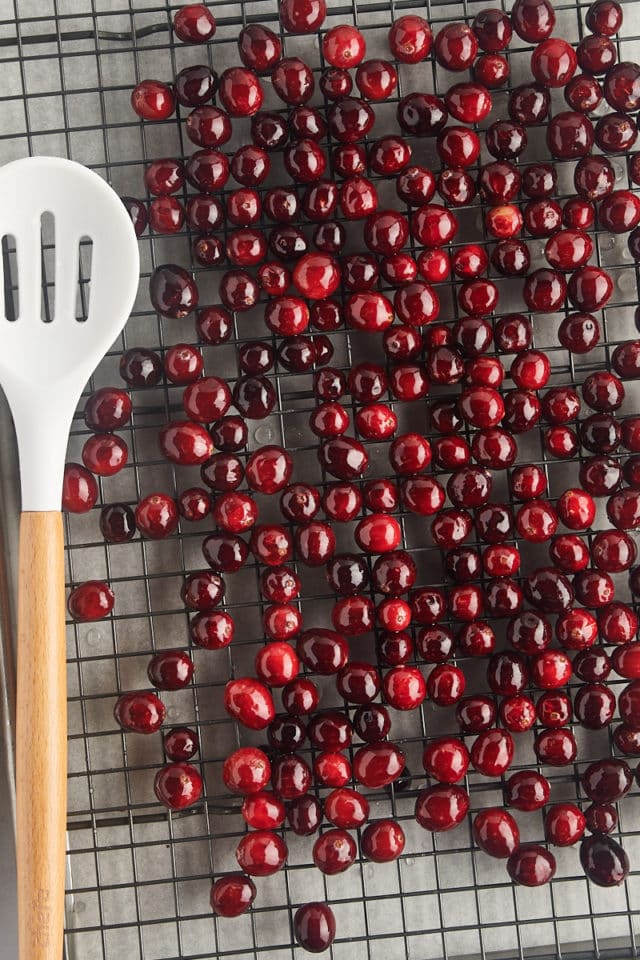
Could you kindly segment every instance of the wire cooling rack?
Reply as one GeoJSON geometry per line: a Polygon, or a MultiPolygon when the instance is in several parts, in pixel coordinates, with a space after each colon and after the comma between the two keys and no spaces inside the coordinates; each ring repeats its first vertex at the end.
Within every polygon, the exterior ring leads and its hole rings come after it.
{"type": "MultiPolygon", "coordinates": [[[[236,803],[222,789],[221,764],[239,743],[260,743],[260,737],[238,731],[223,712],[221,692],[229,676],[248,672],[263,638],[257,570],[250,564],[227,579],[226,607],[237,622],[233,646],[218,653],[194,648],[195,683],[184,691],[163,694],[169,725],[188,723],[198,728],[207,802],[182,814],[168,813],[155,802],[151,782],[163,760],[161,736],[123,735],[113,720],[113,705],[120,692],[148,687],[146,665],[154,650],[188,646],[188,618],[178,596],[185,573],[204,567],[200,546],[212,523],[183,524],[179,537],[106,546],[98,532],[100,504],[130,502],[159,489],[173,494],[198,483],[198,471],[172,467],[157,453],[156,430],[180,411],[181,388],[166,385],[135,392],[132,426],[123,432],[131,454],[127,468],[101,483],[98,507],[86,515],[66,516],[67,580],[70,585],[94,577],[108,579],[117,596],[113,617],[94,624],[68,624],[69,764],[67,951],[72,960],[172,960],[194,958],[289,960],[305,955],[292,941],[292,910],[310,899],[328,900],[337,916],[338,936],[329,954],[334,960],[415,958],[636,957],[640,921],[640,797],[632,792],[620,807],[620,834],[633,866],[623,886],[605,891],[586,882],[575,849],[559,850],[557,878],[544,889],[515,888],[507,880],[503,865],[473,850],[468,822],[449,834],[429,835],[412,820],[415,794],[426,785],[420,761],[424,739],[455,728],[452,713],[427,704],[410,715],[394,717],[394,737],[402,742],[412,775],[401,789],[371,794],[372,817],[396,816],[404,827],[408,843],[400,861],[378,866],[359,859],[346,874],[325,878],[311,865],[311,840],[287,834],[290,856],[284,871],[260,881],[254,910],[236,921],[214,919],[208,903],[211,878],[236,868],[234,848],[245,828],[236,803]]],[[[219,26],[213,42],[204,48],[174,45],[169,23],[177,5],[138,0],[129,8],[118,0],[0,0],[0,161],[41,153],[69,156],[101,172],[122,195],[141,196],[144,163],[162,156],[182,157],[193,151],[178,122],[141,125],[128,105],[131,88],[143,77],[170,80],[183,65],[208,61],[217,71],[237,61],[234,41],[243,22],[260,21],[279,31],[276,0],[211,4],[219,26]]],[[[562,314],[534,318],[535,342],[553,360],[552,384],[581,382],[589,371],[606,368],[613,345],[632,336],[638,276],[623,242],[597,235],[596,258],[614,275],[616,291],[602,317],[603,342],[582,360],[558,348],[556,330],[562,314]]],[[[188,238],[149,236],[141,237],[142,282],[131,320],[86,389],[120,383],[118,365],[122,350],[137,345],[163,352],[175,342],[196,342],[193,321],[160,321],[150,308],[146,281],[156,264],[174,261],[189,266],[188,238]]],[[[323,483],[306,419],[313,404],[309,377],[280,372],[275,380],[279,402],[272,418],[251,424],[250,448],[270,442],[285,444],[295,458],[295,479],[323,483]]],[[[386,31],[391,19],[407,11],[424,12],[436,29],[452,19],[470,19],[488,3],[354,2],[332,5],[325,26],[354,21],[366,35],[369,56],[387,56],[386,31]]],[[[573,768],[547,769],[555,800],[576,798],[576,779],[588,761],[610,754],[610,731],[588,732],[576,726],[581,759],[573,768]]],[[[426,520],[401,514],[406,545],[417,561],[420,583],[442,583],[442,555],[431,543],[426,520]]],[[[538,429],[519,437],[520,459],[544,463],[552,498],[577,479],[578,461],[546,461],[538,429]]],[[[328,624],[334,598],[321,575],[301,566],[305,625],[328,624]]],[[[412,90],[444,91],[452,77],[429,62],[399,69],[398,97],[412,90]]],[[[368,338],[335,333],[333,365],[346,369],[363,358],[385,362],[368,338]]],[[[207,372],[237,377],[234,343],[202,348],[207,372]]],[[[471,773],[467,779],[473,809],[501,803],[501,784],[471,773]]],[[[620,60],[635,59],[640,32],[632,3],[624,3],[625,22],[617,43],[620,60]]],[[[587,5],[557,5],[557,35],[580,38],[587,5]]],[[[317,37],[282,37],[285,50],[320,68],[317,37]]],[[[268,337],[258,310],[237,317],[234,341],[268,337]]],[[[462,241],[482,236],[482,208],[479,200],[459,212],[462,241]]],[[[402,429],[426,430],[425,403],[396,404],[402,429]]],[[[515,38],[509,53],[513,85],[526,78],[529,50],[515,38]]],[[[542,816],[517,814],[523,840],[543,840],[542,816]]],[[[74,422],[67,459],[78,461],[86,435],[81,408],[74,422]]],[[[374,137],[392,129],[395,99],[376,106],[374,137]]],[[[217,272],[198,270],[201,303],[216,303],[217,272]]],[[[501,313],[521,307],[514,283],[499,279],[501,313]]],[[[531,733],[518,736],[514,768],[532,766],[531,733]]],[[[544,130],[531,127],[525,161],[544,157],[544,130]]],[[[432,141],[413,141],[414,160],[438,165],[432,141]]],[[[440,286],[443,319],[457,318],[452,287],[440,286]]],[[[386,451],[370,444],[371,476],[385,473],[386,451]]],[[[545,562],[546,552],[524,544],[525,571],[545,562]]],[[[372,659],[372,640],[369,635],[351,642],[354,657],[372,659]]],[[[339,550],[353,550],[352,524],[336,526],[339,550]]],[[[560,165],[559,192],[572,195],[571,163],[560,165]]],[[[381,205],[396,203],[393,183],[379,181],[381,205]]],[[[506,90],[495,93],[492,119],[506,115],[506,90]]],[[[465,663],[470,693],[484,668],[465,663]]],[[[628,383],[623,413],[637,410],[637,395],[628,383]]],[[[280,520],[276,506],[259,497],[263,517],[280,520]]],[[[337,703],[333,684],[323,684],[323,708],[337,703]]],[[[246,121],[235,124],[231,151],[246,137],[246,121]]],[[[508,495],[504,477],[494,477],[494,500],[508,495]]],[[[627,185],[624,160],[614,159],[619,185],[627,185]]],[[[542,265],[542,245],[532,239],[533,267],[542,265]]],[[[267,108],[281,108],[265,82],[267,108]]],[[[616,577],[617,596],[626,599],[624,577],[616,577]]]]}

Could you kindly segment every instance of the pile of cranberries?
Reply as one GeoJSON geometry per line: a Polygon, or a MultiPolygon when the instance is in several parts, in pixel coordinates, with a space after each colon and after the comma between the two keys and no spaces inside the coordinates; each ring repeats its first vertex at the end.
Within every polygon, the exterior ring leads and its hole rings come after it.
{"type": "MultiPolygon", "coordinates": [[[[154,159],[143,174],[148,201],[124,198],[138,232],[189,235],[192,264],[162,263],[150,276],[150,299],[165,323],[194,316],[196,345],[181,342],[160,354],[144,347],[127,349],[119,367],[126,386],[100,389],[88,399],[82,464],[67,464],[64,508],[89,511],[99,499],[95,475],[107,479],[127,465],[127,444],[117,433],[132,416],[131,392],[166,381],[181,390],[181,408],[157,437],[162,455],[177,467],[198,467],[202,484],[175,491],[148,491],[137,504],[104,503],[98,521],[106,542],[169,537],[187,522],[207,525],[201,549],[208,569],[187,575],[180,594],[190,620],[190,644],[215,652],[233,643],[234,620],[224,606],[225,581],[249,562],[258,568],[265,634],[251,674],[228,679],[223,706],[240,727],[262,732],[263,744],[241,746],[223,763],[223,785],[241,799],[247,831],[236,847],[240,871],[215,879],[210,902],[218,916],[233,917],[252,906],[260,879],[284,867],[290,833],[311,838],[310,857],[325,875],[347,870],[358,857],[384,862],[401,856],[406,840],[399,821],[371,818],[368,792],[414,784],[416,821],[427,831],[450,831],[471,815],[474,842],[522,885],[537,886],[554,878],[554,849],[576,844],[588,879],[603,886],[620,884],[630,869],[625,851],[615,838],[618,803],[640,776],[630,765],[640,754],[640,646],[635,603],[640,597],[635,531],[640,525],[640,415],[621,415],[626,382],[640,375],[640,339],[610,343],[609,364],[580,362],[603,338],[603,311],[614,292],[614,276],[592,260],[606,235],[626,234],[630,258],[640,261],[640,196],[617,182],[621,166],[631,186],[640,186],[640,154],[633,155],[640,104],[640,65],[616,59],[622,12],[617,0],[597,0],[587,9],[585,37],[576,45],[554,33],[556,17],[550,0],[515,0],[509,15],[494,7],[435,29],[419,15],[400,16],[388,30],[388,57],[368,59],[365,33],[348,23],[325,29],[326,0],[281,0],[280,31],[252,22],[238,36],[238,63],[218,75],[206,65],[184,67],[172,81],[145,79],[132,91],[132,108],[144,122],[180,122],[195,149],[188,157],[154,159]],[[324,481],[316,486],[295,475],[292,453],[276,443],[248,451],[249,425],[282,410],[276,379],[291,374],[314,399],[308,422],[324,481]],[[451,736],[426,735],[422,760],[425,777],[409,774],[393,718],[426,702],[450,719],[451,736]],[[235,339],[238,375],[233,383],[205,368],[202,350],[230,341],[241,314],[253,310],[255,339],[235,339]],[[334,597],[329,623],[313,624],[303,618],[305,567],[334,597]],[[575,727],[608,729],[617,755],[581,766],[575,727]],[[504,805],[472,808],[467,773],[500,782],[504,805]],[[411,65],[433,60],[446,80],[444,97],[411,86],[411,65]],[[578,774],[577,804],[553,795],[550,767],[578,774]],[[323,68],[313,70],[296,52],[297,35],[316,35],[323,68]],[[198,280],[212,268],[220,271],[219,303],[202,302],[198,280]],[[556,317],[557,347],[550,353],[535,343],[543,315],[556,317]],[[337,345],[366,343],[365,360],[333,365],[337,345]],[[540,810],[539,843],[521,841],[518,819],[540,810]],[[507,86],[513,49],[530,64],[527,82],[507,86]],[[529,463],[519,453],[519,438],[536,428],[541,453],[529,463]],[[342,706],[320,709],[320,693],[330,681],[342,706]],[[226,149],[236,123],[251,133],[234,153],[226,149]],[[413,516],[422,541],[405,541],[404,519],[413,516]],[[431,547],[429,573],[416,562],[415,547],[431,547]],[[352,655],[354,637],[369,638],[365,660],[352,655]],[[264,515],[265,495],[280,508],[279,523],[264,515]],[[507,313],[500,303],[507,288],[521,308],[507,313]],[[472,236],[468,209],[480,214],[480,228],[472,236]],[[423,162],[426,137],[438,162],[423,162]],[[559,490],[554,462],[567,461],[559,490]],[[536,159],[526,159],[529,137],[536,141],[536,159]],[[283,107],[263,110],[266,94],[283,107]]],[[[162,730],[167,763],[154,778],[157,798],[174,811],[203,801],[196,730],[164,727],[165,707],[156,692],[123,693],[114,711],[123,730],[149,734],[162,730]]],[[[335,935],[335,918],[326,903],[308,903],[292,918],[296,940],[312,953],[327,949],[335,935]]],[[[148,663],[149,684],[159,693],[189,686],[195,667],[186,649],[158,652],[148,663]]],[[[79,584],[68,599],[72,617],[89,621],[111,613],[115,597],[105,583],[79,584]]],[[[181,43],[207,43],[217,31],[212,11],[196,3],[176,12],[172,28],[181,43]]]]}

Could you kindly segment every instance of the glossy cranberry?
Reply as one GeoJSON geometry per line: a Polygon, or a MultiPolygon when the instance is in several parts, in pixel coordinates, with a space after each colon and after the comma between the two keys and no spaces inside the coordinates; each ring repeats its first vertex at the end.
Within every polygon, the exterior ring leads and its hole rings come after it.
{"type": "Polygon", "coordinates": [[[472,765],[476,771],[487,777],[497,777],[502,775],[510,766],[513,758],[514,742],[510,734],[505,730],[497,728],[497,729],[481,732],[472,745],[470,756],[472,765]]]}
{"type": "Polygon", "coordinates": [[[236,917],[246,912],[252,904],[256,895],[256,888],[250,878],[240,873],[226,875],[217,879],[212,885],[210,896],[210,902],[213,912],[217,915],[223,917],[236,917]]]}
{"type": "MultiPolygon", "coordinates": [[[[618,750],[628,756],[636,756],[640,755],[640,731],[631,727],[626,724],[620,724],[613,730],[613,742],[618,750]]],[[[606,830],[602,832],[610,832],[606,830]]]]}
{"type": "Polygon", "coordinates": [[[336,175],[347,178],[356,175],[364,173],[366,169],[366,152],[362,145],[355,143],[340,143],[333,149],[331,158],[333,171],[336,175]]]}
{"type": "Polygon", "coordinates": [[[561,613],[570,607],[574,598],[573,590],[567,578],[552,567],[542,567],[534,570],[526,577],[524,585],[524,592],[527,599],[532,605],[547,612],[561,613]]]}
{"type": "Polygon", "coordinates": [[[340,189],[339,198],[339,206],[346,220],[356,220],[364,218],[376,210],[378,201],[374,185],[366,178],[359,175],[354,175],[345,180],[340,189]]]}
{"type": "Polygon", "coordinates": [[[306,34],[315,32],[321,27],[326,17],[327,10],[325,0],[284,0],[279,5],[278,13],[282,26],[287,33],[298,34],[306,34]]]}
{"type": "Polygon", "coordinates": [[[149,281],[149,292],[154,309],[163,316],[175,319],[183,318],[191,313],[198,305],[198,292],[195,282],[190,274],[181,267],[174,264],[166,264],[156,268],[149,281]]]}
{"type": "Polygon", "coordinates": [[[491,627],[487,624],[481,621],[464,624],[457,637],[459,648],[463,655],[468,656],[482,657],[492,653],[495,648],[495,635],[491,627]]]}
{"type": "Polygon", "coordinates": [[[357,849],[355,842],[349,833],[342,829],[337,828],[324,832],[315,842],[313,848],[313,859],[316,866],[323,874],[334,875],[342,872],[349,868],[355,860],[357,849]]]}
{"type": "Polygon", "coordinates": [[[495,720],[496,714],[495,702],[490,697],[479,695],[462,698],[456,706],[456,719],[463,733],[478,733],[491,727],[495,720]]]}
{"type": "Polygon", "coordinates": [[[271,73],[273,87],[277,95],[286,103],[294,106],[306,103],[313,94],[315,83],[312,71],[303,61],[296,57],[282,58],[274,67],[271,73]]]}
{"type": "Polygon", "coordinates": [[[513,89],[509,95],[508,110],[511,120],[518,124],[527,126],[542,122],[546,119],[550,106],[550,95],[548,89],[540,83],[521,84],[513,89]]]}
{"type": "Polygon", "coordinates": [[[196,615],[190,623],[190,633],[192,641],[198,646],[208,649],[220,649],[229,645],[233,639],[235,628],[234,622],[230,615],[221,611],[210,613],[203,613],[196,615]]]}
{"type": "Polygon", "coordinates": [[[478,847],[491,856],[496,858],[503,859],[510,857],[519,846],[520,835],[518,826],[511,814],[499,807],[490,807],[482,810],[474,816],[472,827],[473,838],[478,847]]]}
{"type": "Polygon", "coordinates": [[[272,762],[272,781],[274,792],[284,801],[296,799],[308,793],[312,780],[312,772],[305,760],[301,757],[294,753],[287,752],[280,755],[272,762]]]}
{"type": "Polygon", "coordinates": [[[172,158],[165,158],[152,162],[145,170],[143,178],[145,186],[149,192],[155,196],[164,196],[178,192],[183,188],[185,171],[182,163],[172,158]]]}
{"type": "Polygon", "coordinates": [[[527,204],[524,210],[524,221],[528,232],[535,236],[549,236],[553,234],[560,228],[562,221],[562,210],[558,203],[547,198],[534,200],[527,204]]]}
{"type": "Polygon", "coordinates": [[[471,66],[478,53],[478,40],[472,29],[465,24],[458,22],[454,22],[446,25],[440,29],[436,35],[434,45],[434,54],[436,59],[441,66],[452,71],[463,71],[471,66]]]}
{"type": "Polygon", "coordinates": [[[135,516],[133,510],[125,504],[116,503],[103,506],[100,517],[100,531],[107,542],[116,543],[122,543],[131,540],[135,534],[136,530],[135,516]]]}
{"type": "Polygon", "coordinates": [[[154,791],[159,802],[170,809],[181,810],[198,802],[202,796],[203,784],[200,774],[194,766],[181,762],[165,765],[157,773],[154,779],[154,791]]]}
{"type": "Polygon", "coordinates": [[[357,67],[355,79],[361,96],[370,101],[379,101],[389,98],[395,91],[397,84],[397,73],[393,65],[388,61],[380,59],[365,60],[357,67]]]}
{"type": "Polygon", "coordinates": [[[295,940],[307,951],[313,953],[321,953],[328,949],[334,941],[336,932],[336,925],[334,913],[328,905],[323,902],[314,901],[304,904],[298,908],[294,916],[293,923],[295,940]]]}
{"type": "Polygon", "coordinates": [[[540,845],[531,843],[520,845],[509,858],[507,862],[507,870],[513,882],[530,887],[534,887],[543,885],[551,880],[555,874],[556,868],[556,860],[552,853],[540,845]]]}
{"type": "Polygon", "coordinates": [[[589,153],[594,142],[594,130],[590,120],[580,113],[573,111],[565,111],[557,114],[551,119],[547,127],[547,145],[553,157],[560,159],[576,159],[589,153]]]}
{"type": "Polygon", "coordinates": [[[174,499],[167,495],[159,493],[147,496],[140,501],[135,510],[135,521],[142,534],[153,539],[160,539],[170,535],[175,531],[178,523],[178,513],[174,499]]]}
{"type": "Polygon", "coordinates": [[[434,785],[421,792],[416,799],[415,810],[415,820],[426,830],[433,832],[442,832],[450,830],[459,825],[465,818],[470,806],[470,800],[467,792],[464,788],[454,785],[434,785]]]}
{"type": "MultiPolygon", "coordinates": [[[[545,268],[541,268],[528,276],[523,287],[523,297],[529,309],[534,312],[553,312],[561,306],[567,293],[567,285],[561,273],[545,268]]],[[[568,283],[572,284],[574,275],[573,273],[568,283]]]]}
{"type": "Polygon", "coordinates": [[[364,37],[358,29],[348,24],[340,24],[340,26],[333,27],[325,33],[322,39],[322,54],[324,58],[331,66],[346,69],[357,66],[364,58],[366,46],[364,37]]]}
{"type": "Polygon", "coordinates": [[[287,822],[295,834],[302,836],[309,836],[318,831],[323,815],[322,806],[319,800],[308,794],[290,801],[287,805],[287,822]]]}
{"type": "Polygon", "coordinates": [[[499,54],[486,54],[477,58],[474,64],[473,73],[475,79],[489,89],[499,88],[505,84],[509,77],[510,71],[509,64],[506,58],[499,54]]]}
{"type": "Polygon", "coordinates": [[[282,691],[282,700],[284,708],[290,714],[294,716],[311,714],[316,710],[319,700],[319,691],[313,682],[303,677],[299,677],[286,685],[282,691]]]}
{"type": "Polygon", "coordinates": [[[427,58],[431,50],[433,38],[431,28],[427,20],[417,15],[410,14],[395,19],[389,30],[389,45],[394,58],[405,63],[415,64],[427,58]]]}
{"type": "Polygon", "coordinates": [[[66,463],[64,471],[62,497],[62,509],[67,512],[76,513],[85,513],[92,509],[98,498],[98,486],[92,474],[83,465],[72,463],[66,463]]]}
{"type": "Polygon", "coordinates": [[[131,94],[131,104],[134,111],[141,119],[149,121],[159,121],[168,119],[174,112],[176,104],[175,94],[171,88],[160,81],[150,79],[139,82],[134,88],[131,94]]]}
{"type": "Polygon", "coordinates": [[[175,233],[181,230],[184,224],[185,216],[184,206],[174,197],[160,197],[153,200],[149,206],[149,224],[154,232],[168,234],[175,233]]]}
{"type": "Polygon", "coordinates": [[[196,731],[188,727],[174,727],[165,733],[163,739],[163,743],[165,754],[170,761],[185,761],[191,759],[199,751],[199,739],[196,731]]]}
{"type": "Polygon", "coordinates": [[[216,148],[224,144],[230,139],[232,130],[231,121],[227,113],[214,106],[204,105],[196,108],[189,114],[186,120],[186,133],[190,140],[198,146],[209,148],[216,148]]]}
{"type": "Polygon", "coordinates": [[[516,158],[525,150],[528,140],[526,130],[524,126],[511,120],[497,120],[489,127],[485,135],[485,141],[487,149],[491,155],[497,159],[512,160],[516,158]]]}
{"type": "Polygon", "coordinates": [[[355,752],[353,764],[354,776],[359,783],[371,788],[380,788],[393,782],[401,776],[405,766],[404,754],[394,743],[388,742],[366,744],[355,752]]]}
{"type": "Polygon", "coordinates": [[[244,871],[252,876],[269,876],[282,869],[288,854],[286,843],[275,833],[267,830],[257,830],[243,836],[237,845],[236,858],[240,866],[244,871]]]}
{"type": "Polygon", "coordinates": [[[541,763],[553,766],[562,766],[570,764],[574,761],[577,755],[577,745],[572,732],[562,727],[556,729],[548,729],[537,736],[534,742],[534,750],[538,759],[541,763]]]}
{"type": "Polygon", "coordinates": [[[503,504],[488,504],[476,511],[475,520],[476,529],[481,540],[487,543],[501,543],[508,538],[513,528],[513,516],[510,507],[503,504]]]}
{"type": "Polygon", "coordinates": [[[580,860],[586,875],[592,882],[604,887],[616,886],[622,884],[629,872],[629,862],[627,854],[620,844],[607,835],[597,835],[582,839],[580,851],[580,860]]]}
{"type": "MultiPolygon", "coordinates": [[[[448,116],[448,112],[444,103],[440,98],[434,95],[425,93],[410,93],[398,102],[396,110],[396,118],[401,129],[406,133],[416,136],[434,136],[445,126],[448,116]]],[[[435,179],[431,173],[431,181],[435,184],[435,179]]]]}
{"type": "Polygon", "coordinates": [[[604,759],[590,764],[583,773],[581,781],[585,791],[592,801],[598,803],[610,803],[620,800],[630,789],[633,783],[633,775],[630,767],[624,760],[616,759],[604,759]]]}
{"type": "Polygon", "coordinates": [[[550,87],[556,87],[565,86],[571,79],[577,67],[578,59],[572,46],[565,39],[554,37],[545,40],[537,46],[531,56],[531,70],[538,82],[550,87]]]}
{"type": "Polygon", "coordinates": [[[275,716],[275,708],[271,694],[267,687],[254,678],[246,677],[228,681],[225,688],[224,699],[225,708],[230,715],[244,726],[250,729],[259,730],[265,729],[271,723],[275,716]]]}
{"type": "Polygon", "coordinates": [[[635,639],[638,628],[638,616],[628,605],[619,602],[615,602],[597,612],[598,626],[604,640],[609,643],[620,644],[626,644],[635,639]]]}
{"type": "Polygon", "coordinates": [[[616,47],[611,40],[602,36],[585,36],[577,47],[576,52],[580,68],[588,74],[599,75],[607,73],[613,66],[617,59],[616,47]]]}
{"type": "Polygon", "coordinates": [[[125,730],[141,734],[150,734],[156,732],[161,726],[165,717],[165,707],[161,700],[152,692],[137,692],[120,695],[114,708],[114,716],[119,725],[125,730]]]}
{"type": "Polygon", "coordinates": [[[353,82],[350,75],[347,70],[336,67],[328,67],[322,73],[320,77],[319,86],[321,91],[328,100],[338,100],[351,94],[353,87],[353,82]]]}
{"type": "Polygon", "coordinates": [[[424,751],[422,760],[424,768],[428,775],[440,783],[450,784],[457,783],[465,776],[469,765],[469,753],[462,741],[454,737],[441,737],[428,744],[424,751]]]}
{"type": "Polygon", "coordinates": [[[586,114],[595,111],[602,101],[603,95],[601,85],[594,77],[586,74],[578,74],[564,87],[564,98],[571,110],[586,114]]]}
{"type": "Polygon", "coordinates": [[[223,765],[222,775],[225,786],[231,792],[245,795],[257,793],[265,788],[269,781],[271,774],[271,765],[267,756],[263,751],[253,747],[244,747],[235,751],[226,758],[223,765]]]}
{"type": "Polygon", "coordinates": [[[556,21],[555,12],[549,0],[516,0],[511,11],[511,21],[513,28],[520,38],[530,43],[539,43],[547,38],[552,33],[556,21]]]}
{"type": "Polygon", "coordinates": [[[549,781],[538,772],[531,770],[521,770],[509,776],[504,788],[506,803],[522,811],[529,812],[539,809],[548,803],[551,787],[549,781]]]}
{"type": "Polygon", "coordinates": [[[242,28],[238,37],[238,46],[239,54],[244,66],[259,73],[266,72],[272,68],[280,59],[282,50],[281,42],[278,36],[269,28],[264,25],[256,23],[251,23],[242,28]]]}
{"type": "Polygon", "coordinates": [[[161,690],[176,690],[181,689],[189,683],[193,675],[194,665],[190,657],[182,651],[172,650],[159,653],[152,657],[148,665],[147,672],[150,682],[157,688],[161,690]]]}

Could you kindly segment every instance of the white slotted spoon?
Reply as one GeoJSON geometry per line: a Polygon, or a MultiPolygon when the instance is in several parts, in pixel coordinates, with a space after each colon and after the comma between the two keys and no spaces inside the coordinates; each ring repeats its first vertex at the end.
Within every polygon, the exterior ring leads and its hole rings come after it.
{"type": "Polygon", "coordinates": [[[19,960],[61,960],[64,904],[67,747],[64,564],[61,495],[67,441],[73,415],[86,382],[125,324],[137,293],[139,274],[138,244],[128,213],[116,194],[101,177],[79,164],[59,158],[39,157],[13,161],[0,169],[0,239],[10,235],[16,242],[19,309],[15,321],[0,315],[0,381],[12,411],[18,443],[22,499],[19,552],[16,745],[16,791],[19,960]],[[41,219],[44,212],[53,215],[55,234],[55,310],[50,323],[41,318],[42,249],[41,219]],[[88,319],[76,320],[80,239],[93,240],[88,319]]]}

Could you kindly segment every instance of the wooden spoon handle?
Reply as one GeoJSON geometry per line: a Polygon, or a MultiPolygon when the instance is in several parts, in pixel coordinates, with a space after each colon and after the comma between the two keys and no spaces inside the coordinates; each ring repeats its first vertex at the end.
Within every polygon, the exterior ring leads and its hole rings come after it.
{"type": "Polygon", "coordinates": [[[16,758],[18,904],[19,960],[60,960],[62,952],[64,905],[67,744],[64,565],[62,516],[60,512],[28,512],[22,514],[20,525],[17,677],[16,758]]]}

